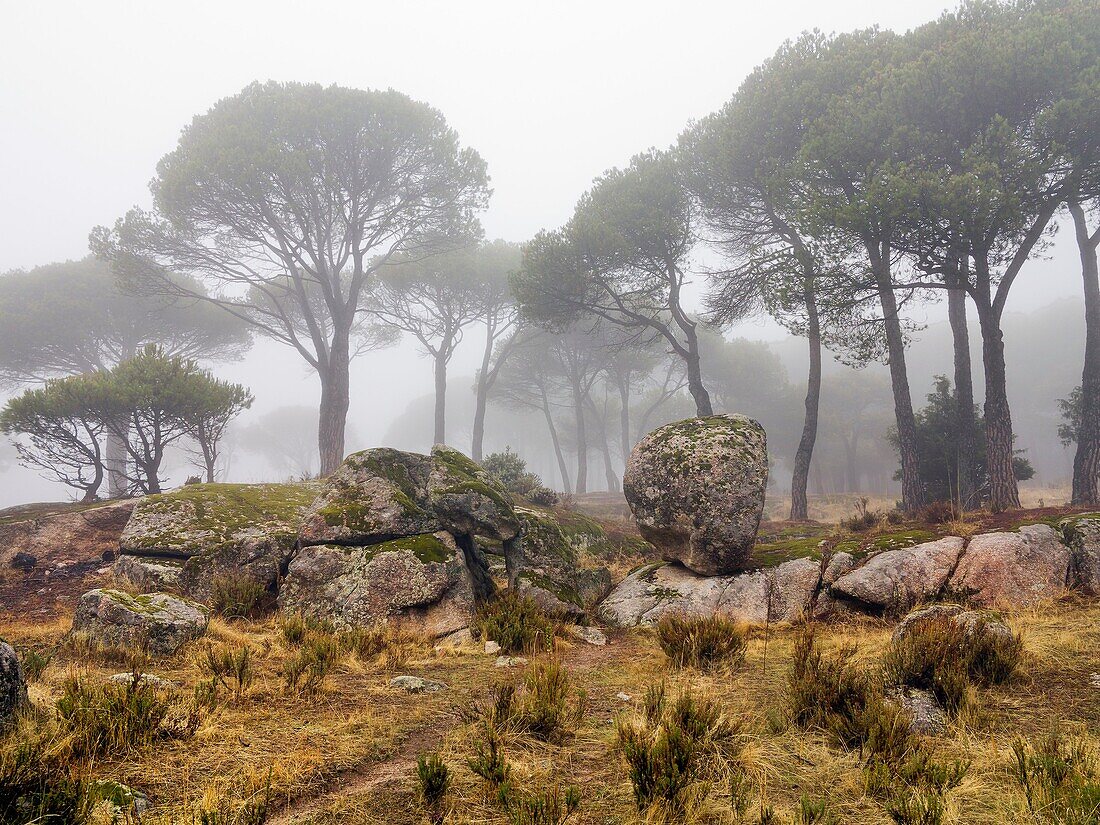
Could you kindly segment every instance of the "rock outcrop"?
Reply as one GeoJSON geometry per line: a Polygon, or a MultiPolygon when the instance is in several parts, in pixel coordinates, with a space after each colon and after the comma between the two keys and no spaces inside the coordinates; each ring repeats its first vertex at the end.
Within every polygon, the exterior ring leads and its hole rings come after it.
{"type": "Polygon", "coordinates": [[[643,537],[657,547],[666,560],[677,561],[700,575],[725,575],[744,569],[753,545],[762,513],[768,472],[766,438],[762,426],[745,416],[719,415],[680,421],[656,429],[637,443],[630,457],[623,481],[624,493],[643,537]]]}
{"type": "Polygon", "coordinates": [[[80,599],[72,622],[72,632],[85,635],[90,641],[108,647],[127,647],[147,650],[151,653],[165,655],[173,653],[185,643],[205,634],[209,619],[209,612],[204,606],[190,600],[163,593],[133,595],[117,590],[100,588],[87,592],[80,599]]]}
{"type": "Polygon", "coordinates": [[[873,556],[863,565],[840,576],[831,582],[830,590],[832,594],[864,603],[878,609],[901,606],[912,606],[940,592],[956,567],[965,542],[961,537],[950,536],[945,538],[911,547],[884,551],[873,556]]]}
{"type": "Polygon", "coordinates": [[[792,621],[811,609],[820,579],[820,562],[808,557],[787,561],[773,568],[728,576],[701,576],[677,564],[658,564],[648,565],[634,572],[615,588],[600,606],[600,615],[609,623],[624,626],[655,624],[665,614],[705,615],[720,612],[752,622],[792,621]]]}
{"type": "Polygon", "coordinates": [[[559,516],[548,510],[524,507],[516,509],[522,524],[522,538],[505,546],[505,557],[509,586],[521,594],[528,595],[547,612],[578,617],[583,615],[607,595],[612,585],[611,573],[604,567],[595,564],[585,565],[582,556],[601,556],[608,552],[608,543],[604,531],[598,524],[580,515],[559,516]]]}
{"type": "Polygon", "coordinates": [[[368,625],[396,619],[432,637],[446,636],[467,626],[474,602],[474,586],[463,553],[449,533],[441,531],[401,538],[366,546],[328,544],[305,547],[292,559],[278,597],[282,610],[331,620],[340,625],[368,625]]]}
{"type": "Polygon", "coordinates": [[[1071,585],[1087,594],[1100,596],[1100,516],[1093,514],[1063,520],[1059,525],[1059,530],[1071,552],[1071,585]]]}
{"type": "Polygon", "coordinates": [[[120,539],[116,575],[142,590],[172,589],[199,601],[208,601],[224,579],[246,580],[274,592],[280,575],[295,548],[302,515],[319,491],[314,483],[297,484],[206,484],[185,486],[174,492],[145,497],[138,503],[120,539]]]}
{"type": "Polygon", "coordinates": [[[13,647],[7,642],[0,640],[0,732],[6,731],[13,724],[15,715],[27,701],[27,691],[26,684],[18,656],[13,647]]]}
{"type": "Polygon", "coordinates": [[[119,539],[136,504],[136,500],[124,500],[90,505],[71,505],[54,510],[39,506],[15,508],[5,511],[0,521],[0,565],[8,567],[17,556],[35,558],[35,564],[50,566],[63,563],[111,559],[117,551],[119,539]]]}
{"type": "Polygon", "coordinates": [[[1060,595],[1068,587],[1071,556],[1070,550],[1051,527],[1041,524],[1021,526],[1017,531],[979,534],[971,538],[950,580],[953,591],[968,593],[973,601],[981,605],[1006,604],[1024,606],[1060,595]]]}

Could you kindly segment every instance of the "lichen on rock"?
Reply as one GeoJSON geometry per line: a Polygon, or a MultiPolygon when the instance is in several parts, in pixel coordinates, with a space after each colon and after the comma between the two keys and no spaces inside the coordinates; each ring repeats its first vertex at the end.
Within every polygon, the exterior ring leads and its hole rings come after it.
{"type": "Polygon", "coordinates": [[[763,428],[754,420],[740,415],[718,415],[679,421],[654,430],[637,443],[630,457],[623,482],[625,496],[643,537],[658,548],[666,560],[677,561],[701,575],[731,574],[747,567],[762,513],[768,472],[766,438],[763,428]]]}

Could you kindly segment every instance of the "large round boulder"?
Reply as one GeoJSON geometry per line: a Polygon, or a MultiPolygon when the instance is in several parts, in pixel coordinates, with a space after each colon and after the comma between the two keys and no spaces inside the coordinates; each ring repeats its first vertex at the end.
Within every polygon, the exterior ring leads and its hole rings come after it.
{"type": "Polygon", "coordinates": [[[394,620],[434,637],[445,636],[468,625],[473,605],[473,584],[462,551],[449,533],[440,531],[363,546],[326,544],[303,547],[291,562],[279,593],[279,605],[285,611],[331,620],[342,626],[365,626],[394,620]]]}
{"type": "Polygon", "coordinates": [[[27,689],[18,655],[12,646],[0,639],[0,732],[9,728],[14,721],[16,712],[27,702],[27,689]]]}
{"type": "Polygon", "coordinates": [[[765,430],[755,420],[739,415],[720,415],[683,420],[658,428],[643,438],[633,449],[623,480],[624,493],[643,537],[659,549],[666,560],[677,561],[700,575],[728,575],[744,568],[752,550],[763,509],[768,470],[765,430]]]}
{"type": "Polygon", "coordinates": [[[442,445],[436,445],[431,452],[431,469],[428,485],[428,494],[432,509],[444,529],[454,534],[465,534],[506,541],[516,536],[521,527],[509,493],[498,480],[461,452],[442,445]]]}
{"type": "Polygon", "coordinates": [[[102,588],[86,592],[79,600],[72,623],[72,632],[85,635],[92,642],[106,647],[144,649],[151,653],[165,655],[173,653],[186,642],[200,637],[205,633],[209,619],[209,611],[201,604],[165,593],[133,595],[117,590],[102,588]]]}

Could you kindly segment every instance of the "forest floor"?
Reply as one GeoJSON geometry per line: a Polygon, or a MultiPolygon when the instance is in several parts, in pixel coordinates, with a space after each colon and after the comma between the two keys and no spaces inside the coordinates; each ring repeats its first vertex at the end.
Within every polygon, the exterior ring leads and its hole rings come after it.
{"type": "MultiPolygon", "coordinates": [[[[802,627],[754,628],[742,664],[707,673],[672,667],[651,629],[608,630],[608,646],[591,646],[563,633],[553,651],[532,656],[529,664],[502,668],[478,641],[443,648],[415,638],[395,638],[370,655],[343,649],[314,692],[289,688],[284,670],[302,652],[278,617],[213,621],[205,638],[166,658],[140,662],[66,643],[72,607],[8,571],[0,587],[13,595],[21,584],[33,594],[11,602],[0,594],[0,632],[24,657],[33,652],[47,663],[28,688],[36,712],[27,716],[0,751],[22,738],[45,737],[80,776],[118,781],[146,793],[152,803],[141,823],[289,824],[420,823],[427,821],[416,775],[417,756],[436,751],[448,766],[452,782],[444,803],[445,823],[533,823],[554,821],[517,818],[468,767],[484,735],[470,708],[488,703],[495,685],[519,683],[541,662],[558,661],[568,674],[570,705],[584,692],[583,712],[564,738],[549,744],[522,732],[505,731],[502,744],[515,792],[521,797],[573,786],[580,792],[580,807],[570,822],[611,824],[647,821],[635,804],[627,765],[618,746],[617,722],[637,717],[648,689],[665,682],[672,696],[684,690],[716,700],[737,729],[737,770],[750,781],[752,806],[743,821],[732,813],[729,788],[720,782],[700,784],[693,809],[674,821],[756,824],[761,804],[774,807],[778,822],[795,823],[803,800],[823,801],[837,823],[890,823],[886,805],[867,789],[863,758],[817,732],[798,729],[785,722],[793,650],[802,627]],[[173,683],[169,694],[174,712],[195,707],[195,696],[206,691],[192,735],[160,740],[94,757],[78,755],[60,730],[53,710],[74,678],[93,685],[135,665],[173,683]],[[253,677],[237,697],[229,680],[209,698],[211,654],[249,652],[253,677]],[[399,673],[442,681],[446,691],[411,695],[388,684],[399,673]],[[30,602],[49,615],[24,612],[30,602]]],[[[936,759],[970,764],[959,786],[947,794],[943,822],[981,824],[1052,821],[1031,818],[1023,789],[1013,774],[1013,746],[1020,738],[1035,742],[1055,729],[1065,741],[1079,741],[1093,754],[1100,753],[1100,603],[1070,597],[1003,615],[1024,642],[1023,666],[1008,683],[980,691],[944,734],[927,740],[936,759]]],[[[868,672],[878,670],[893,626],[885,620],[862,617],[817,628],[824,652],[839,652],[868,672]]],[[[854,535],[831,525],[764,523],[761,537],[800,534],[852,540],[854,535]]],[[[609,497],[579,505],[615,529],[629,529],[609,497]]],[[[974,530],[1008,526],[1007,518],[978,514],[960,523],[974,530]]],[[[1014,521],[1057,519],[1068,508],[1013,513],[1014,521]]],[[[103,578],[104,568],[88,570],[89,587],[103,578]]],[[[945,525],[917,525],[934,533],[945,525]]],[[[905,529],[884,524],[869,531],[905,529]]]]}

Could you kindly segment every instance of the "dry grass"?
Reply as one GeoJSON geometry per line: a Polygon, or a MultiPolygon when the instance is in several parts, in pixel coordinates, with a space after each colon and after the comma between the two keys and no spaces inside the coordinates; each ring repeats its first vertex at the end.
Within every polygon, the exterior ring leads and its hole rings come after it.
{"type": "MultiPolygon", "coordinates": [[[[204,716],[193,738],[156,743],[121,757],[104,758],[81,766],[88,774],[116,779],[145,791],[155,804],[142,823],[191,823],[198,809],[240,804],[270,789],[272,822],[417,824],[426,820],[416,775],[416,756],[434,750],[448,767],[451,782],[442,804],[446,823],[512,823],[511,815],[466,766],[478,737],[478,721],[465,721],[458,710],[498,681],[524,679],[522,670],[502,671],[473,644],[445,654],[422,644],[410,647],[402,671],[445,681],[452,689],[439,694],[409,695],[388,688],[391,671],[379,659],[346,652],[315,696],[287,694],[281,672],[294,651],[276,622],[213,622],[207,641],[233,648],[249,645],[255,676],[240,700],[222,701],[204,716]]],[[[824,801],[837,822],[890,823],[884,804],[866,793],[860,754],[835,747],[824,734],[800,730],[783,722],[788,674],[797,630],[779,627],[770,635],[765,671],[761,636],[749,638],[741,668],[710,674],[671,667],[651,630],[616,632],[606,649],[559,641],[557,653],[573,684],[587,693],[587,707],[572,736],[547,743],[517,729],[502,732],[502,746],[517,794],[526,796],[574,785],[582,796],[574,821],[586,823],[634,822],[639,818],[623,759],[616,749],[616,721],[637,714],[648,686],[667,680],[669,696],[687,689],[718,702],[741,735],[736,761],[751,800],[747,821],[754,822],[761,802],[774,807],[783,822],[793,822],[802,797],[824,801]]],[[[1025,652],[1019,675],[1007,684],[979,690],[977,705],[952,722],[948,734],[928,743],[938,759],[971,761],[961,785],[947,796],[947,822],[980,825],[1027,821],[1025,798],[1011,775],[1013,742],[1020,736],[1037,739],[1057,724],[1100,746],[1100,693],[1091,680],[1100,667],[1100,605],[1063,602],[1009,615],[1009,623],[1023,634],[1025,652]]],[[[827,654],[853,645],[855,666],[869,670],[879,667],[890,636],[887,624],[867,619],[818,630],[819,644],[827,654]]],[[[119,671],[116,665],[76,660],[62,649],[29,691],[36,706],[48,711],[61,693],[63,680],[74,668],[91,679],[119,671]]],[[[680,821],[733,823],[728,785],[713,781],[685,811],[680,821]]],[[[150,668],[189,691],[204,677],[201,642],[150,668]]],[[[0,634],[19,645],[55,644],[67,625],[4,622],[0,634]]]]}

